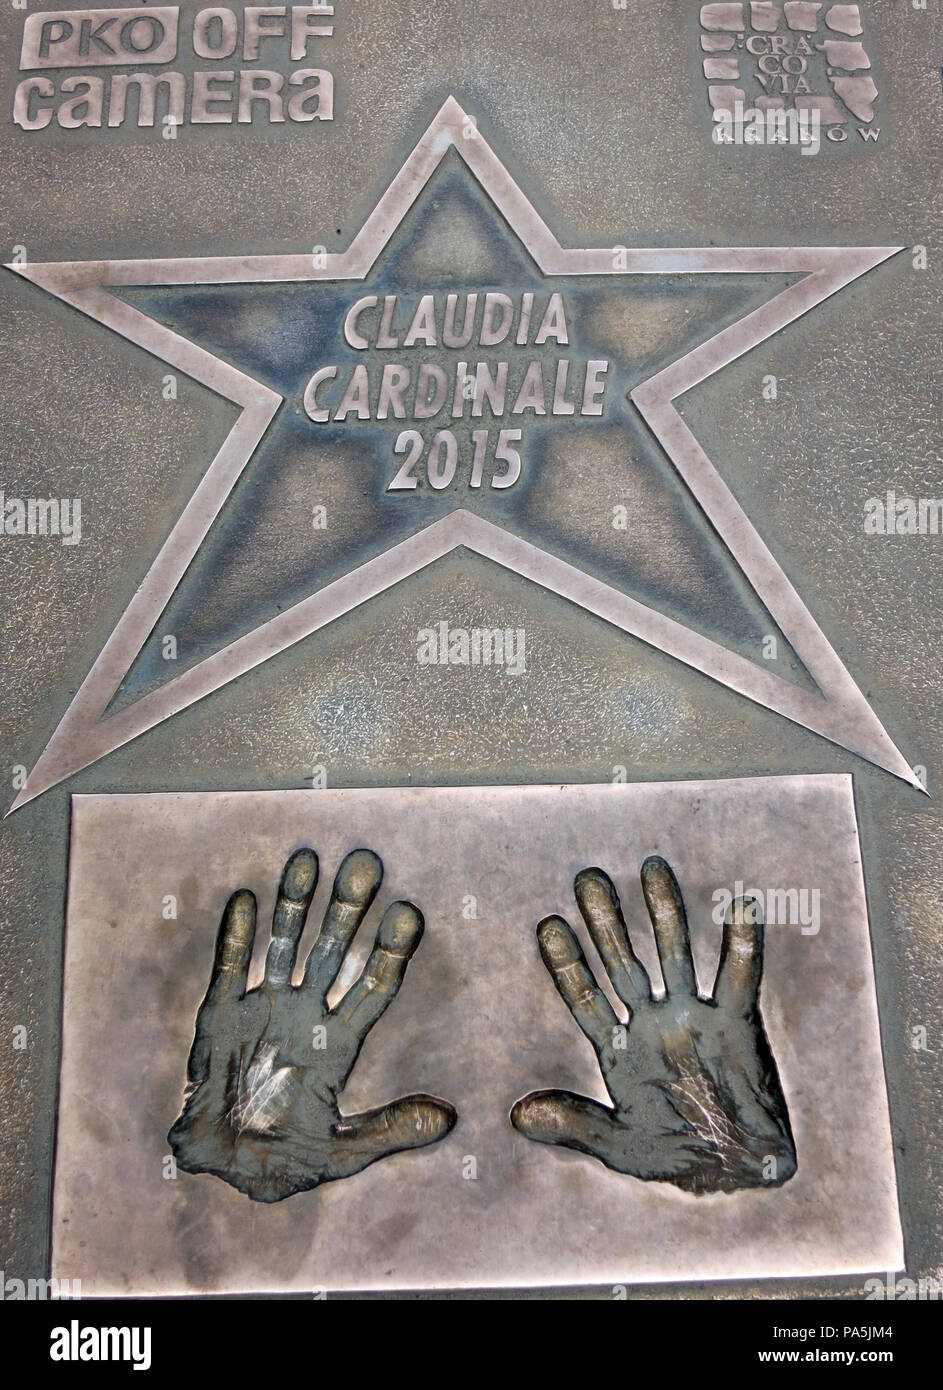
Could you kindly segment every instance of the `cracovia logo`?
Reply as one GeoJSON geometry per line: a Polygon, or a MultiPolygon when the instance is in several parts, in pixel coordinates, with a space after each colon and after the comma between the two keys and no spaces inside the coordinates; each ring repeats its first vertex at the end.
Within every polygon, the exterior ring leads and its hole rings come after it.
{"type": "Polygon", "coordinates": [[[107,1327],[81,1326],[78,1320],[73,1319],[68,1326],[58,1326],[51,1330],[50,1358],[55,1361],[125,1361],[133,1363],[133,1370],[148,1370],[151,1365],[151,1327],[107,1327]]]}

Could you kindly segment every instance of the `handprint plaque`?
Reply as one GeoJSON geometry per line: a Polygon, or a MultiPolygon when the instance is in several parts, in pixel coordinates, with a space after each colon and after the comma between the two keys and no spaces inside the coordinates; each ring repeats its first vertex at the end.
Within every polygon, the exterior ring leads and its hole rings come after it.
{"type": "Polygon", "coordinates": [[[796,1172],[796,1156],[784,1097],[759,1010],[763,939],[762,913],[755,899],[737,899],[727,911],[719,969],[711,998],[698,994],[683,900],[673,872],[663,859],[652,856],[641,867],[642,886],[657,945],[666,993],[656,998],[647,971],[635,955],[615,887],[602,869],[589,868],[576,875],[575,890],[578,905],[612,985],[630,1015],[623,1026],[589,969],[577,939],[562,917],[546,917],[536,928],[541,955],[566,1005],[595,1050],[613,1104],[610,1109],[587,1097],[564,1091],[540,1090],[521,1098],[510,1113],[514,1127],[534,1141],[566,1146],[594,1156],[610,1168],[642,1179],[668,1181],[694,1194],[784,1183],[796,1172]]]}
{"type": "Polygon", "coordinates": [[[262,982],[247,992],[247,976],[257,926],[254,894],[242,889],[230,896],[220,925],[210,986],[199,1011],[187,1071],[190,1093],[169,1137],[179,1167],[192,1173],[211,1172],[257,1201],[269,1203],[359,1171],[386,1155],[435,1143],[452,1129],[457,1115],[449,1104],[424,1094],[413,1094],[360,1114],[343,1116],[337,1105],[366,1036],[395,997],[423,931],[423,916],[411,902],[394,902],[384,911],[372,953],[361,975],[333,1009],[325,1001],[349,947],[381,884],[382,861],[370,850],[353,850],[340,865],[320,933],[307,959],[301,985],[291,984],[299,942],[319,876],[315,852],[303,847],[288,859],[281,880],[262,982]]]}
{"type": "Polygon", "coordinates": [[[74,805],[52,1275],[80,1278],[89,1296],[352,1292],[808,1277],[900,1268],[903,1252],[852,779],[821,775],[664,783],[454,788],[359,788],[152,796],[78,796],[74,805]],[[784,915],[790,887],[821,892],[814,933],[784,915]],[[589,1047],[561,1002],[556,976],[601,1045],[589,1047]],[[547,912],[570,916],[573,935],[555,919],[540,932],[553,974],[541,965],[533,929],[547,912]],[[756,897],[766,925],[738,906],[723,923],[725,904],[756,897]],[[589,926],[565,910],[575,883],[589,926]],[[667,862],[632,872],[654,846],[667,862]],[[163,895],[174,894],[177,917],[160,916],[163,895]],[[257,899],[262,921],[249,959],[257,899]],[[191,1088],[181,1105],[188,1052],[191,1088]]]}

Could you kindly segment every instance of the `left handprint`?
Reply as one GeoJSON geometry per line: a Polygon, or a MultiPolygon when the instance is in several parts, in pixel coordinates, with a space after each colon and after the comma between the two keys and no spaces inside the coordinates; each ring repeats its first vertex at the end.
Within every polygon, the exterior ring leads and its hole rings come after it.
{"type": "Polygon", "coordinates": [[[360,1114],[342,1116],[338,1104],[365,1037],[395,997],[423,931],[423,916],[411,902],[394,902],[384,911],[371,955],[360,977],[332,1009],[325,1000],[350,944],[379,889],[384,868],[376,853],[355,849],[342,861],[320,932],[306,960],[302,984],[291,985],[298,945],[318,879],[318,857],[304,847],[290,856],[281,878],[263,979],[257,988],[246,991],[256,925],[256,897],[242,889],[230,896],[221,921],[209,989],[198,1012],[187,1076],[191,1090],[168,1138],[179,1166],[189,1172],[211,1172],[257,1201],[273,1202],[330,1180],[349,1176],[390,1154],[435,1143],[453,1129],[457,1116],[448,1102],[416,1093],[360,1114]]]}

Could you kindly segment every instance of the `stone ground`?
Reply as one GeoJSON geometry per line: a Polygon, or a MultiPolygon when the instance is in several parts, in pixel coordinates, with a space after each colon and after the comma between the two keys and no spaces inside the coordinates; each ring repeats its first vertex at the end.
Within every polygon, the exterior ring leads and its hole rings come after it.
{"type": "MultiPolygon", "coordinates": [[[[865,43],[878,89],[878,144],[853,139],[806,159],[786,149],[719,148],[712,144],[697,4],[551,0],[529,5],[339,1],[329,60],[338,84],[334,124],[182,128],[176,142],[136,129],[24,132],[2,118],[5,250],[24,244],[32,261],[344,248],[448,94],[456,95],[564,245],[880,244],[927,247],[927,269],[916,269],[909,249],[686,397],[684,414],[910,761],[926,767],[930,798],[481,560],[455,555],[25,806],[0,831],[4,940],[0,1004],[0,1262],[8,1277],[39,1277],[47,1270],[70,793],[297,787],[322,763],[333,786],[608,780],[619,763],[633,780],[851,770],[855,778],[909,1274],[941,1274],[941,928],[943,725],[938,536],[865,536],[863,503],[871,495],[940,496],[943,181],[943,24],[938,9],[864,2],[865,43]],[[494,672],[416,680],[416,628],[443,619],[455,626],[525,627],[532,659],[513,689],[494,672]],[[778,376],[778,400],[763,401],[764,375],[778,376]],[[8,1044],[18,1024],[28,1029],[25,1052],[8,1044]],[[912,1046],[925,1027],[929,1051],[912,1046]]],[[[31,766],[224,433],[230,409],[186,381],[174,405],[161,399],[163,366],[12,275],[3,275],[3,485],[8,495],[82,497],[82,545],[4,538],[0,550],[5,636],[0,767],[31,766]]],[[[742,584],[638,428],[625,482],[614,486],[608,438],[589,436],[578,466],[560,467],[549,445],[547,494],[533,498],[528,523],[546,537],[570,518],[589,554],[610,562],[612,504],[658,505],[660,482],[671,496],[631,551],[641,584],[657,582],[644,566],[676,545],[679,559],[656,579],[667,607],[747,644],[757,622],[742,584]]],[[[656,305],[637,294],[631,323],[609,327],[655,361],[668,360],[691,329],[726,321],[751,290],[728,281],[718,298],[679,280],[656,305]]],[[[197,564],[194,611],[228,596],[247,628],[264,615],[283,559],[278,525],[269,515],[270,543],[223,549],[221,561],[246,566],[242,582],[197,564]]],[[[822,1279],[785,1284],[673,1286],[677,1297],[856,1296],[860,1279],[822,1279]]],[[[338,514],[358,518],[364,497],[321,465],[319,484],[338,514]]],[[[6,51],[17,51],[22,14],[7,8],[0,21],[6,51]]],[[[10,114],[15,73],[7,72],[2,101],[10,114]]]]}

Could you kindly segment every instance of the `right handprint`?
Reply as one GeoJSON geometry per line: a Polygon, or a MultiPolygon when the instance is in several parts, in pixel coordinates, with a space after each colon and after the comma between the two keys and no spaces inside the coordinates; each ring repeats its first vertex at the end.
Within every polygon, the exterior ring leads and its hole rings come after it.
{"type": "Polygon", "coordinates": [[[608,876],[598,868],[584,869],[574,881],[577,903],[614,988],[629,1012],[628,1024],[622,1025],[589,969],[575,935],[562,917],[547,917],[536,928],[541,955],[562,998],[595,1049],[613,1108],[569,1091],[533,1091],[513,1105],[510,1121],[522,1134],[538,1142],[563,1145],[594,1156],[614,1170],[647,1180],[671,1182],[693,1194],[782,1184],[796,1172],[796,1157],[785,1101],[759,1009],[764,920],[755,899],[737,899],[727,912],[719,967],[711,999],[698,995],[684,906],[675,876],[663,858],[649,857],[641,867],[642,886],[654,930],[665,986],[664,997],[654,997],[647,972],[634,954],[616,890],[608,876]]]}

